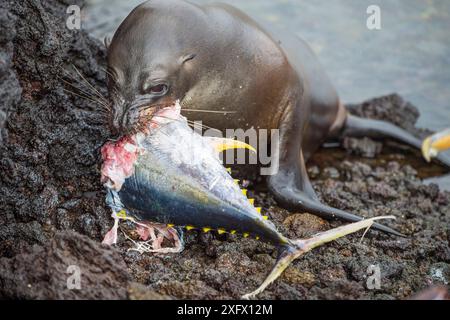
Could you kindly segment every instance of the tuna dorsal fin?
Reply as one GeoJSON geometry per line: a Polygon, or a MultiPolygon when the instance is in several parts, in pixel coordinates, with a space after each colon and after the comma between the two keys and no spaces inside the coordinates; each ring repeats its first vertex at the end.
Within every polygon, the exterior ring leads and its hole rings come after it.
{"type": "Polygon", "coordinates": [[[256,152],[256,149],[254,148],[250,145],[241,141],[232,139],[215,137],[204,137],[214,148],[218,153],[231,149],[247,149],[251,151],[256,152]]]}

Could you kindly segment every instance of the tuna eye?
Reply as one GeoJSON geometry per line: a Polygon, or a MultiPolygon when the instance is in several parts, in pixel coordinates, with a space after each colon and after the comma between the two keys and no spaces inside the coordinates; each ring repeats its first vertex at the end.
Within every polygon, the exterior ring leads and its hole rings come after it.
{"type": "Polygon", "coordinates": [[[168,90],[168,86],[165,84],[160,84],[153,86],[148,89],[148,93],[152,94],[153,95],[164,95],[168,90]]]}

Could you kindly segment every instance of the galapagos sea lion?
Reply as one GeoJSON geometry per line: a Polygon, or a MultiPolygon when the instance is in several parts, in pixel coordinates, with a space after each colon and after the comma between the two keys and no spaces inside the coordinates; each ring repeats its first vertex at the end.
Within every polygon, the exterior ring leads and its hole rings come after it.
{"type": "MultiPolygon", "coordinates": [[[[387,122],[359,118],[348,114],[328,77],[312,51],[305,42],[295,36],[284,33],[275,33],[262,28],[258,23],[234,7],[224,4],[197,5],[186,1],[176,0],[152,0],[144,3],[135,8],[122,23],[116,32],[108,48],[108,86],[112,104],[111,125],[117,132],[122,133],[138,128],[142,116],[158,107],[180,100],[183,108],[216,111],[233,111],[224,115],[212,112],[195,115],[207,125],[222,130],[229,128],[250,128],[279,129],[280,135],[279,171],[267,179],[268,185],[280,205],[288,209],[310,212],[325,218],[335,218],[353,222],[362,220],[359,216],[320,203],[307,175],[305,163],[327,138],[343,135],[393,138],[420,149],[422,142],[407,132],[387,122]]],[[[377,224],[374,228],[393,234],[400,235],[396,230],[377,224]]],[[[450,158],[443,153],[437,158],[450,167],[450,158]]]]}

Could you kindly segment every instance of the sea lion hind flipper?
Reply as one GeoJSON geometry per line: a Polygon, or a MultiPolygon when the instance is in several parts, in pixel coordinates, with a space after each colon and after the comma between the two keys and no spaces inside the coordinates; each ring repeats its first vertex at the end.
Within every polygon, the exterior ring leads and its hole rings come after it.
{"type": "Polygon", "coordinates": [[[429,162],[432,160],[430,159],[439,156],[443,152],[450,149],[450,127],[440,132],[434,134],[424,139],[422,145],[422,154],[426,161],[429,162]]]}
{"type": "MultiPolygon", "coordinates": [[[[300,150],[298,158],[292,157],[288,157],[289,160],[279,166],[278,172],[274,175],[268,177],[267,181],[269,189],[279,204],[286,209],[294,211],[307,212],[314,214],[328,220],[332,219],[353,222],[358,222],[364,219],[364,218],[351,213],[322,204],[318,198],[312,186],[307,173],[303,155],[303,151],[300,150]]],[[[406,236],[393,229],[377,223],[373,223],[373,228],[386,233],[398,236],[404,237],[406,236]]],[[[292,149],[287,150],[292,151],[292,149]]]]}
{"type": "MultiPolygon", "coordinates": [[[[423,142],[422,140],[414,136],[405,130],[393,124],[386,121],[362,118],[348,114],[341,137],[342,136],[359,137],[386,138],[390,138],[409,145],[419,150],[421,150],[423,142]]],[[[436,155],[437,160],[450,169],[450,156],[444,153],[436,155]]]]}

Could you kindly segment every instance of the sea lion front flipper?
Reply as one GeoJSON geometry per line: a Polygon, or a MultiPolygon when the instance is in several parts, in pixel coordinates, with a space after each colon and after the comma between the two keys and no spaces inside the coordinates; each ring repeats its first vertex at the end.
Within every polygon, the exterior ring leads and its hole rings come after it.
{"type": "MultiPolygon", "coordinates": [[[[289,210],[303,211],[308,212],[329,220],[334,219],[352,222],[357,222],[365,219],[354,214],[322,204],[318,199],[311,184],[307,175],[302,153],[300,150],[300,160],[293,163],[280,164],[278,173],[268,178],[268,185],[275,198],[279,204],[289,210]]],[[[373,228],[393,235],[405,237],[404,235],[391,228],[385,226],[378,223],[374,223],[373,228]]]]}
{"type": "MultiPolygon", "coordinates": [[[[297,202],[296,210],[302,210],[316,215],[328,220],[333,219],[346,221],[351,222],[356,222],[364,220],[364,218],[348,212],[335,208],[326,205],[316,200],[311,199],[302,192],[297,191],[295,192],[286,192],[284,196],[288,195],[290,198],[285,200],[290,202],[291,204],[297,202]]],[[[391,228],[378,223],[374,223],[373,226],[374,229],[388,233],[397,236],[404,237],[406,236],[391,228]]]]}

